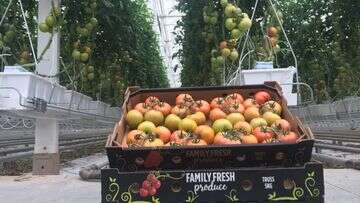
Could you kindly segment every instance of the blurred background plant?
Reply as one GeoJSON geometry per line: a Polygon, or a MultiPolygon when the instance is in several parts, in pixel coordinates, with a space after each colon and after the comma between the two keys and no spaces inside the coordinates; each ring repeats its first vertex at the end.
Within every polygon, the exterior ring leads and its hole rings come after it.
{"type": "MultiPolygon", "coordinates": [[[[111,0],[90,0],[86,1],[68,0],[62,0],[61,5],[57,10],[59,17],[55,16],[55,12],[44,22],[37,22],[37,0],[22,1],[36,53],[36,39],[39,25],[42,32],[53,33],[52,27],[58,18],[64,20],[58,25],[61,32],[61,45],[60,72],[58,76],[62,85],[114,105],[120,105],[122,101],[122,96],[127,86],[139,85],[145,88],[150,87],[168,87],[168,82],[163,61],[160,53],[158,39],[152,27],[153,17],[147,6],[147,0],[125,0],[121,1],[111,0]]],[[[34,62],[21,13],[20,7],[17,1],[13,1],[0,29],[0,53],[5,54],[0,62],[1,69],[6,65],[13,65],[17,64],[24,65],[30,72],[35,70],[34,62]]],[[[0,13],[4,13],[10,0],[2,0],[0,4],[0,13]]]]}
{"type": "MultiPolygon", "coordinates": [[[[297,56],[300,80],[308,84],[315,90],[317,103],[341,98],[359,93],[360,83],[360,11],[360,4],[358,0],[335,0],[331,1],[325,0],[312,1],[304,0],[276,0],[276,7],[282,14],[284,29],[297,56]]],[[[209,4],[221,4],[220,0],[203,1],[189,0],[179,0],[178,9],[185,14],[179,22],[178,43],[182,44],[182,48],[177,55],[181,58],[183,69],[181,76],[183,86],[218,85],[222,83],[221,74],[214,74],[211,70],[211,49],[206,41],[209,36],[203,36],[202,33],[207,31],[206,25],[203,20],[202,9],[209,4]]],[[[250,36],[264,36],[264,31],[258,22],[262,20],[266,12],[270,13],[265,1],[259,1],[259,10],[255,13],[253,25],[250,31],[250,36]]],[[[290,63],[288,50],[284,49],[283,42],[279,40],[280,51],[276,54],[274,67],[288,67],[290,63]]],[[[238,5],[242,11],[250,14],[255,2],[250,0],[236,1],[227,0],[227,2],[238,5]]],[[[216,30],[210,37],[221,40],[223,33],[216,30]]],[[[257,60],[271,60],[275,56],[271,54],[266,54],[257,60]]],[[[253,38],[253,42],[258,42],[257,47],[262,47],[262,38],[253,38]]],[[[222,23],[221,14],[213,27],[218,28],[222,23]]],[[[271,21],[274,15],[270,15],[270,23],[266,26],[272,26],[271,21]]],[[[278,28],[280,40],[282,31],[278,28]]]]}

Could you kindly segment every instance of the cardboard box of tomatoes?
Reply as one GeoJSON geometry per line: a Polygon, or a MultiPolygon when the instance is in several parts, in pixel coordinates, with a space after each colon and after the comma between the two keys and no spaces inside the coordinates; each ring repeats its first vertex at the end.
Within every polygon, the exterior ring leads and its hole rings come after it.
{"type": "Polygon", "coordinates": [[[280,86],[275,82],[267,82],[261,85],[211,87],[159,89],[149,89],[129,88],[125,94],[123,108],[123,116],[115,127],[113,134],[108,137],[106,148],[111,168],[116,168],[121,172],[160,170],[178,170],[219,169],[239,167],[278,166],[303,166],[306,162],[310,161],[314,139],[311,131],[307,128],[289,112],[286,101],[282,95],[280,86]]]}

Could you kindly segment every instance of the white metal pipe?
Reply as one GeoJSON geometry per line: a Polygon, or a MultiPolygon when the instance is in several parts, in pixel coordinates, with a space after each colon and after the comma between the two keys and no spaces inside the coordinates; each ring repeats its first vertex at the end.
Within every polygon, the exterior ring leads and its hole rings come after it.
{"type": "Polygon", "coordinates": [[[26,30],[30,45],[34,61],[34,62],[37,67],[38,63],[36,55],[32,41],[31,35],[28,25],[25,14],[21,0],[18,0],[22,14],[22,15],[25,25],[26,30]]]}

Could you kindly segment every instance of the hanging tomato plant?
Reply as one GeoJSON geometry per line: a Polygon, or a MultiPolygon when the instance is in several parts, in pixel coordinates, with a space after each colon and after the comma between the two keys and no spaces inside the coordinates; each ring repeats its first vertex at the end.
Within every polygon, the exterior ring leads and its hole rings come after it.
{"type": "MultiPolygon", "coordinates": [[[[60,32],[61,41],[60,46],[60,73],[53,77],[59,77],[61,84],[67,87],[114,105],[120,105],[123,93],[127,86],[138,85],[144,87],[166,87],[168,83],[162,58],[160,54],[158,40],[153,30],[152,23],[152,16],[147,7],[147,2],[143,0],[125,0],[121,1],[111,0],[102,1],[96,0],[83,1],[73,0],[63,0],[58,8],[54,5],[43,22],[37,22],[38,10],[38,1],[34,0],[22,1],[32,40],[36,53],[40,54],[36,57],[40,61],[48,48],[39,52],[36,48],[36,38],[38,29],[52,37],[56,32],[60,32]]],[[[26,67],[31,71],[35,70],[34,56],[31,51],[29,42],[18,1],[13,1],[0,28],[0,50],[2,54],[6,54],[1,60],[0,72],[4,65],[13,65],[20,64],[26,67]]],[[[0,2],[0,13],[4,13],[10,0],[5,0],[0,2]]]]}

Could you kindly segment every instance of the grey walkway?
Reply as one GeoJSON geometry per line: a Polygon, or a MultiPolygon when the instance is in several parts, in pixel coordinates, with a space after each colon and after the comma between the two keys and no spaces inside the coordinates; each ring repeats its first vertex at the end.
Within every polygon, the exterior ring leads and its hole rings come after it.
{"type": "MultiPolygon", "coordinates": [[[[28,175],[20,177],[0,177],[0,202],[13,203],[73,203],[99,203],[101,198],[100,189],[100,182],[87,182],[80,180],[77,174],[81,166],[85,166],[94,163],[100,163],[105,161],[107,159],[102,155],[95,155],[90,157],[76,160],[71,162],[64,168],[59,176],[34,176],[28,175]]],[[[326,203],[360,203],[360,171],[351,169],[325,169],[325,183],[326,203]]]]}

